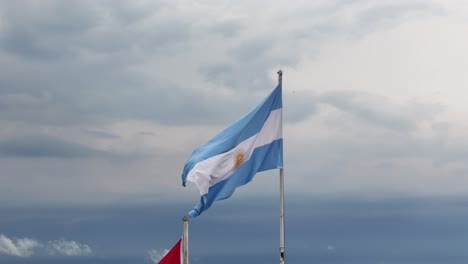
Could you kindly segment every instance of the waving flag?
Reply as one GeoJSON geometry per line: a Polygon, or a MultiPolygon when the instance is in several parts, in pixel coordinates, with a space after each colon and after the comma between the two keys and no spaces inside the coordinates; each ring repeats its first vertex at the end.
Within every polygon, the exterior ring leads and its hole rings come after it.
{"type": "Polygon", "coordinates": [[[280,83],[268,97],[263,100],[258,106],[246,115],[225,129],[206,143],[197,148],[186,162],[182,176],[183,186],[188,181],[193,182],[197,187],[201,196],[200,202],[188,213],[188,217],[196,217],[209,208],[214,201],[229,198],[236,188],[250,182],[257,172],[283,167],[282,113],[282,87],[280,83]]]}
{"type": "Polygon", "coordinates": [[[158,263],[159,264],[180,264],[182,263],[181,258],[182,260],[182,253],[181,248],[182,237],[173,247],[158,263]]]}

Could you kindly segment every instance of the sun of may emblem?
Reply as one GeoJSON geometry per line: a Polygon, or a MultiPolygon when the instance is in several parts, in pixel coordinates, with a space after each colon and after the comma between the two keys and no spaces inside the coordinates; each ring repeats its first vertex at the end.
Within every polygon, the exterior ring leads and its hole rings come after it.
{"type": "Polygon", "coordinates": [[[240,150],[238,151],[237,151],[234,157],[234,165],[233,169],[236,170],[241,166],[244,161],[245,157],[245,153],[241,150],[240,150]]]}

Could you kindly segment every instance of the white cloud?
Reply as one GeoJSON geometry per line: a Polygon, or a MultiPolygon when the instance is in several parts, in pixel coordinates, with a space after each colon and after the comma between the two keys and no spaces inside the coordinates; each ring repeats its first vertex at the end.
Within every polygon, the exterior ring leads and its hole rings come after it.
{"type": "Polygon", "coordinates": [[[37,241],[32,239],[26,238],[19,239],[15,238],[11,239],[7,237],[0,233],[0,255],[8,255],[22,257],[29,257],[34,253],[34,249],[43,245],[37,241]]]}
{"type": "Polygon", "coordinates": [[[50,255],[54,255],[77,256],[85,256],[90,255],[92,254],[92,250],[89,246],[85,244],[81,244],[75,241],[57,240],[53,240],[55,241],[49,241],[47,244],[47,250],[50,255]]]}
{"type": "Polygon", "coordinates": [[[168,249],[163,249],[165,250],[160,251],[153,249],[152,249],[148,251],[148,253],[149,257],[152,262],[155,263],[159,262],[169,251],[168,249]]]}
{"type": "Polygon", "coordinates": [[[53,256],[55,255],[72,256],[86,256],[92,254],[92,250],[90,246],[73,241],[59,240],[48,241],[44,243],[33,239],[27,238],[10,238],[0,233],[0,256],[5,255],[21,257],[31,257],[36,253],[35,250],[36,249],[45,247],[46,253],[53,256]]]}

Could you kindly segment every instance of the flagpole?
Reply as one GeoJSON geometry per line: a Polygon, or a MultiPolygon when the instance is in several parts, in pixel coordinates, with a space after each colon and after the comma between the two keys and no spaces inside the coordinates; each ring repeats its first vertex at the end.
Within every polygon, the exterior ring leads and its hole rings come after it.
{"type": "Polygon", "coordinates": [[[184,227],[183,234],[183,264],[189,264],[189,247],[188,243],[189,237],[188,233],[189,223],[189,218],[188,216],[184,216],[182,220],[183,220],[183,229],[184,227]]]}
{"type": "MultiPolygon", "coordinates": [[[[280,167],[279,171],[280,185],[280,264],[284,264],[285,262],[285,229],[284,208],[284,169],[280,167]]],[[[283,74],[282,70],[277,71],[278,77],[278,85],[282,85],[282,74],[283,74]]]]}

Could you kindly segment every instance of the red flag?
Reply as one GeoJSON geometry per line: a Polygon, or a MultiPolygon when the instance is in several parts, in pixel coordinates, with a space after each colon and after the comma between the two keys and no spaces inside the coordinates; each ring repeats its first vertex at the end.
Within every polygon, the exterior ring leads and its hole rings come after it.
{"type": "Polygon", "coordinates": [[[181,264],[181,260],[182,256],[181,247],[182,237],[173,247],[158,263],[159,264],[181,264]]]}

